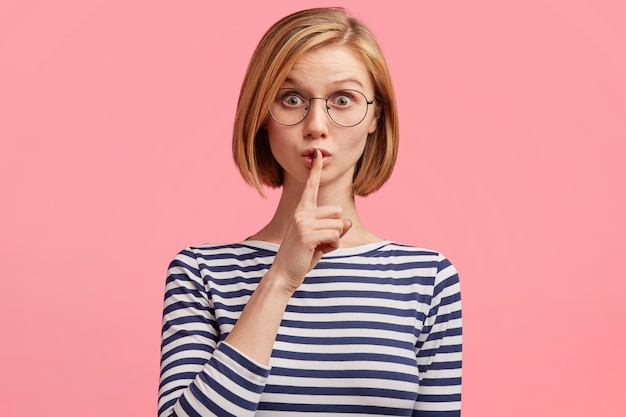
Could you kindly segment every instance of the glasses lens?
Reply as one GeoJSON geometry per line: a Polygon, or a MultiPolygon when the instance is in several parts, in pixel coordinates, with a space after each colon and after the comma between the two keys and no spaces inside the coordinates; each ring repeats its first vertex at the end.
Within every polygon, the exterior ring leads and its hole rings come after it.
{"type": "Polygon", "coordinates": [[[294,125],[300,123],[306,116],[308,114],[310,99],[304,92],[293,89],[279,89],[277,94],[270,108],[270,112],[273,118],[279,123],[285,125],[294,125]]]}
{"type": "Polygon", "coordinates": [[[368,109],[368,103],[366,98],[361,92],[354,90],[343,90],[333,93],[327,100],[327,110],[330,117],[336,124],[346,127],[351,127],[360,123],[366,116],[368,109]]]}

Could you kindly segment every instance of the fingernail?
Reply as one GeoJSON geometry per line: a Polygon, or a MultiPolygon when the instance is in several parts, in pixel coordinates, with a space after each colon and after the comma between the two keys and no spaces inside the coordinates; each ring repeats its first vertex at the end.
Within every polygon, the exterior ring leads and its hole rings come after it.
{"type": "Polygon", "coordinates": [[[353,224],[351,220],[349,219],[347,219],[350,224],[349,228],[351,228],[353,224]]]}
{"type": "Polygon", "coordinates": [[[318,151],[315,149],[313,154],[312,155],[312,159],[316,159],[318,151]]]}

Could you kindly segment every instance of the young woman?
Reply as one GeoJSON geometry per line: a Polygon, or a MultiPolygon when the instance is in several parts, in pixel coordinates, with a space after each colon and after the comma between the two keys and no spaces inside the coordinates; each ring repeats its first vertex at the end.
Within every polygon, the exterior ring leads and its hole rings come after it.
{"type": "Polygon", "coordinates": [[[366,228],[359,218],[353,196],[365,196],[381,187],[390,176],[396,158],[398,135],[396,104],[388,70],[376,39],[363,23],[345,14],[342,9],[311,9],[288,15],[270,28],[254,52],[241,90],[234,129],[233,156],[244,178],[262,193],[262,186],[282,187],[282,195],[274,216],[265,227],[242,242],[221,245],[207,244],[182,250],[169,266],[163,318],[159,416],[169,416],[417,416],[460,416],[461,364],[461,312],[459,282],[455,268],[438,252],[387,241],[366,228]]]}

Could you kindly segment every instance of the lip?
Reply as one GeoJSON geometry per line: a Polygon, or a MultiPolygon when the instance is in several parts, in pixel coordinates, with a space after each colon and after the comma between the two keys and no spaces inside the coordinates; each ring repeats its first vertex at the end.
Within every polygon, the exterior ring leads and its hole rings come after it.
{"type": "Polygon", "coordinates": [[[332,154],[328,151],[324,149],[320,148],[309,148],[301,153],[301,155],[303,159],[305,164],[308,168],[312,167],[313,160],[312,156],[315,150],[319,150],[321,152],[324,164],[328,160],[331,155],[332,154]]]}
{"type": "Polygon", "coordinates": [[[323,157],[327,157],[331,155],[330,152],[324,149],[320,148],[310,148],[304,151],[303,151],[301,155],[304,157],[309,156],[307,157],[311,157],[315,150],[319,150],[322,154],[323,157]]]}

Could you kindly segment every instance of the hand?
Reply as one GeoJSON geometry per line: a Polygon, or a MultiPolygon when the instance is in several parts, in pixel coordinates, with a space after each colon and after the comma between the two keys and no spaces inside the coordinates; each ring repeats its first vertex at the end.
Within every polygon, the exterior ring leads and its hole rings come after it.
{"type": "Polygon", "coordinates": [[[350,228],[352,224],[350,220],[341,218],[342,211],[340,206],[317,206],[317,199],[323,164],[323,158],[320,151],[316,150],[309,176],[292,219],[282,240],[281,245],[270,271],[278,277],[282,277],[289,291],[294,292],[302,283],[306,274],[313,269],[323,255],[339,247],[341,238],[350,228]]]}

